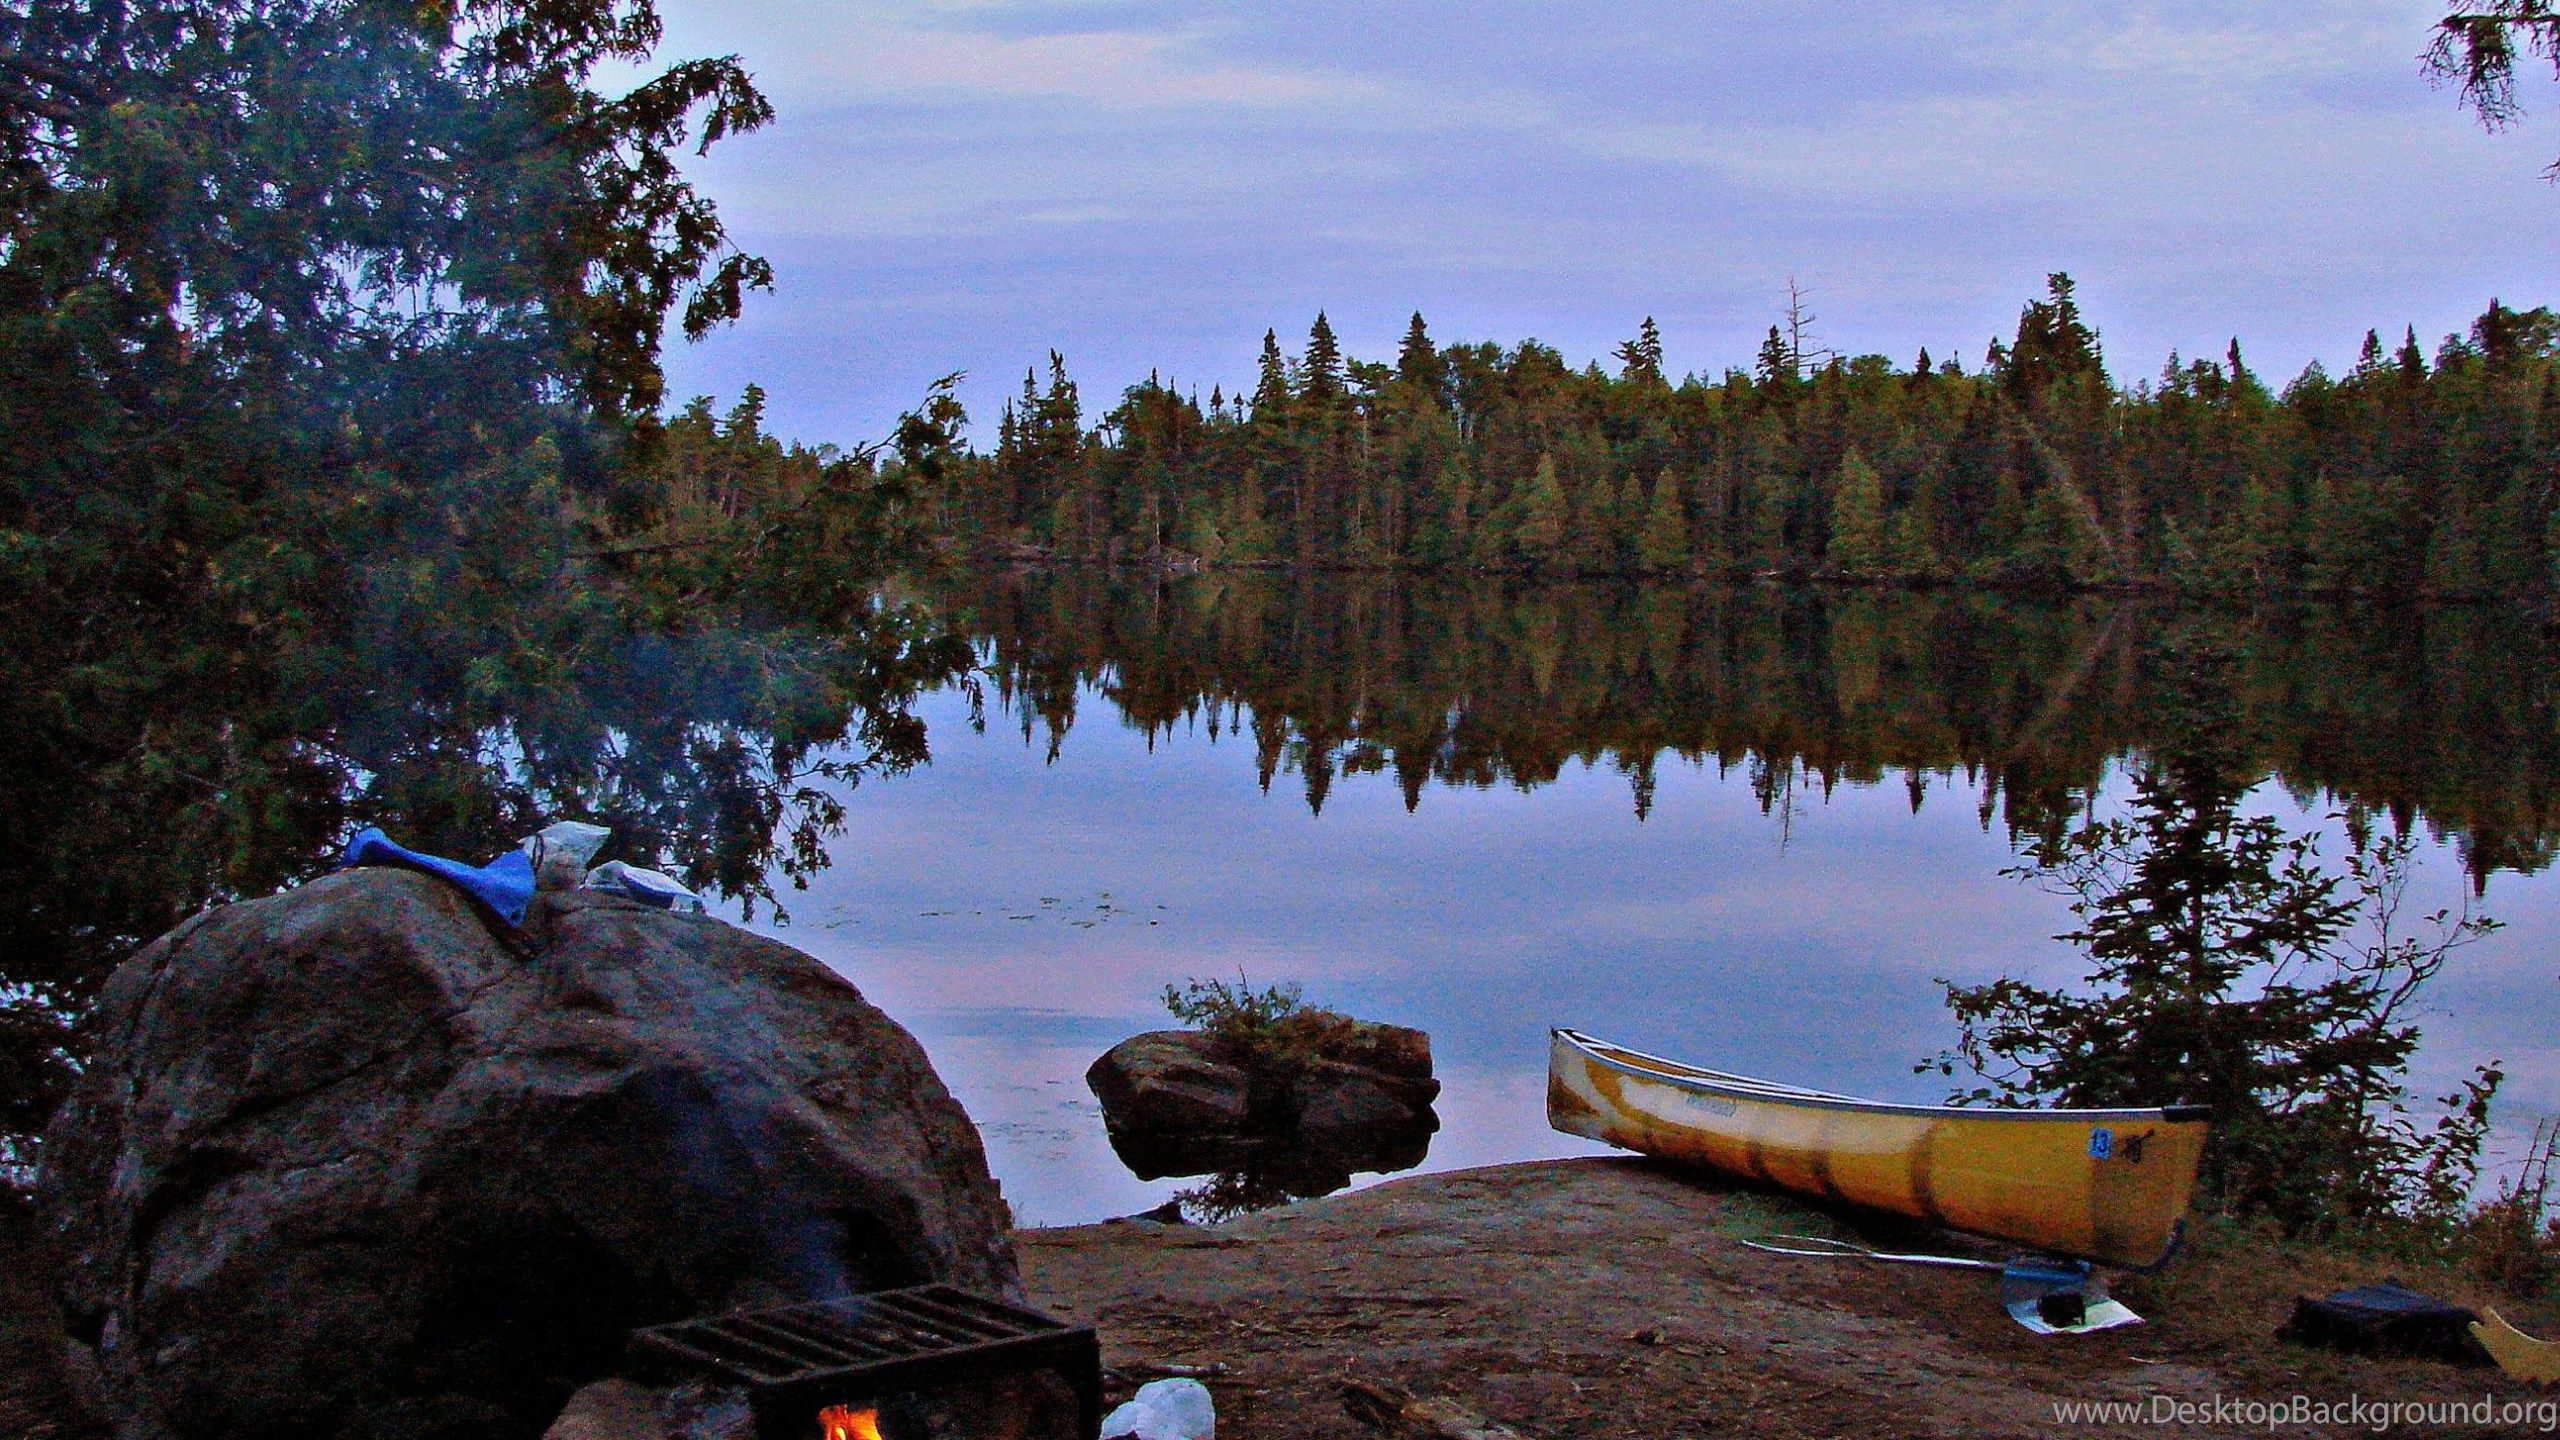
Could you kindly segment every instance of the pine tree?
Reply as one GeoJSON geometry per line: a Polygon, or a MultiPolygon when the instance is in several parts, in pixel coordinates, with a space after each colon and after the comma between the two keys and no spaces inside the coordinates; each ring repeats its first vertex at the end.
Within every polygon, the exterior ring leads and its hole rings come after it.
{"type": "Polygon", "coordinates": [[[2074,297],[2074,283],[2067,273],[2056,272],[2048,276],[2048,298],[2029,303],[2022,312],[2014,343],[1995,367],[2009,396],[2021,403],[2033,402],[2053,385],[2081,379],[2105,380],[2098,335],[2083,322],[2074,297]]]}
{"type": "Polygon", "coordinates": [[[1399,348],[1395,374],[1409,389],[1413,396],[1426,400],[1434,406],[1445,406],[1445,390],[1447,379],[1447,364],[1430,340],[1422,313],[1417,311],[1412,314],[1407,332],[1399,348]]]}
{"type": "Polygon", "coordinates": [[[1523,562],[1534,566],[1553,565],[1561,555],[1572,522],[1571,507],[1561,483],[1552,453],[1541,453],[1534,473],[1514,502],[1518,517],[1511,529],[1510,541],[1523,562]]]}
{"type": "Polygon", "coordinates": [[[1474,511],[1475,495],[1474,474],[1463,453],[1454,449],[1447,454],[1434,474],[1432,496],[1441,519],[1439,557],[1454,562],[1470,555],[1473,549],[1476,524],[1474,511]]]}
{"type": "MultiPolygon", "coordinates": [[[[2419,1040],[2407,1007],[2452,951],[2496,927],[2467,909],[2393,931],[2374,923],[2398,904],[2415,840],[2377,838],[2351,822],[2343,869],[2316,854],[2317,835],[2288,836],[2275,819],[2246,814],[2245,799],[2260,772],[2242,714],[2238,646],[2200,621],[2177,627],[2158,651],[2166,715],[2159,745],[2134,772],[2128,814],[2057,830],[2034,846],[2031,869],[2010,872],[2070,896],[2078,928],[2062,938],[2086,952],[2091,970],[2077,987],[2050,990],[2013,977],[1974,987],[1942,983],[1963,1035],[1941,1067],[1963,1064],[1984,1081],[1967,1100],[2100,1107],[2166,1101],[2210,1106],[2215,1120],[2202,1171],[2203,1192],[2234,1212],[2264,1214],[2295,1233],[2385,1220],[2432,1176],[2477,1160],[2478,1130],[2451,1123],[2423,1133],[2404,1105],[2406,1065],[2419,1040]]],[[[2484,1070],[2471,1091],[2483,1104],[2500,1077],[2484,1070]]]]}
{"type": "Polygon", "coordinates": [[[1778,326],[1772,325],[1768,331],[1755,362],[1754,378],[1762,385],[1792,384],[1801,378],[1798,362],[1778,326]]]}
{"type": "Polygon", "coordinates": [[[1251,418],[1257,424],[1269,427],[1284,427],[1289,423],[1294,407],[1294,397],[1286,361],[1276,340],[1276,331],[1266,330],[1260,360],[1259,380],[1251,401],[1251,418]]]}
{"type": "Polygon", "coordinates": [[[1638,545],[1638,559],[1643,568],[1656,571],[1674,571],[1686,568],[1691,558],[1686,511],[1678,477],[1666,467],[1657,476],[1638,545]]]}
{"type": "Polygon", "coordinates": [[[1885,558],[1886,527],[1881,477],[1854,446],[1844,458],[1835,482],[1826,560],[1832,569],[1847,576],[1871,575],[1881,568],[1885,558]]]}
{"type": "Polygon", "coordinates": [[[1648,315],[1643,321],[1637,339],[1619,344],[1613,353],[1621,361],[1623,379],[1641,384],[1658,385],[1664,383],[1662,346],[1659,332],[1654,318],[1648,315]]]}
{"type": "Polygon", "coordinates": [[[1311,328],[1302,366],[1303,379],[1299,398],[1312,408],[1329,408],[1341,402],[1346,396],[1344,360],[1338,343],[1325,314],[1320,311],[1311,328]]]}
{"type": "Polygon", "coordinates": [[[1227,518],[1220,530],[1227,540],[1229,557],[1241,560],[1263,560],[1272,558],[1277,552],[1277,546],[1265,514],[1263,479],[1258,471],[1248,468],[1237,480],[1227,508],[1227,518]]]}

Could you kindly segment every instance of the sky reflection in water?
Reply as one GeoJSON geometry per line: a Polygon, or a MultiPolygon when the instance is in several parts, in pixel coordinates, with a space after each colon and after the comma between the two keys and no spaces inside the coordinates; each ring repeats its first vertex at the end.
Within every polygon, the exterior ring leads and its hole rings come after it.
{"type": "MultiPolygon", "coordinates": [[[[1146,739],[1090,691],[1055,763],[998,715],[974,734],[957,696],[929,700],[933,764],[858,792],[832,867],[787,902],[792,923],[764,929],[828,962],[917,1035],[986,1137],[991,1165],[1024,1222],[1075,1223],[1146,1209],[1197,1181],[1137,1181],[1112,1155],[1083,1070],[1127,1034],[1170,1024],[1157,999],[1166,983],[1210,974],[1302,982],[1311,1001],[1429,1031],[1445,1088],[1427,1170],[1597,1152],[1544,1124],[1545,1029],[1560,1024],[1716,1066],[1883,1098],[1935,1101],[1948,1082],[1912,1069],[1954,1038],[1932,977],[2069,979],[2076,954],[2047,938],[2070,924],[2063,901],[1998,873],[2014,861],[2002,828],[1980,824],[1975,796],[1938,780],[1916,814],[1901,781],[1798,792],[1792,815],[1763,814],[1745,777],[1663,757],[1651,817],[1637,821],[1625,776],[1576,765],[1536,791],[1431,787],[1409,814],[1390,774],[1343,776],[1317,816],[1287,779],[1260,790],[1249,734],[1212,741],[1204,728],[1146,739]]],[[[2484,904],[2509,927],[2458,958],[2434,986],[2412,1093],[2438,1095],[2477,1061],[2503,1057],[2510,1075],[2499,1123],[2504,1151],[2560,1103],[2551,980],[2560,950],[2560,881],[2499,873],[2484,904]]],[[[2462,869],[2450,846],[2425,846],[2417,910],[2459,899],[2462,869]]],[[[2270,785],[2258,799],[2292,826],[2337,828],[2270,785]]]]}

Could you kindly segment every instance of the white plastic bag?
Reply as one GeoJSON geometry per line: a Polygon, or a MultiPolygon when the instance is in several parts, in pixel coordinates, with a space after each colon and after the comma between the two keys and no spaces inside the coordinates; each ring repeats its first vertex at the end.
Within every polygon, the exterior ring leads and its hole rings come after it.
{"type": "Polygon", "coordinates": [[[656,871],[637,868],[615,860],[593,870],[586,877],[586,887],[622,895],[662,908],[685,913],[703,913],[707,907],[697,894],[671,877],[656,871]]]}
{"type": "Polygon", "coordinates": [[[1185,1378],[1156,1380],[1140,1387],[1132,1399],[1112,1411],[1104,1420],[1100,1434],[1106,1440],[1116,1437],[1131,1437],[1135,1440],[1214,1440],[1214,1407],[1210,1391],[1197,1380],[1185,1378]]]}
{"type": "Polygon", "coordinates": [[[573,821],[558,821],[523,839],[520,847],[532,862],[538,890],[565,890],[579,887],[611,832],[608,827],[573,821]]]}

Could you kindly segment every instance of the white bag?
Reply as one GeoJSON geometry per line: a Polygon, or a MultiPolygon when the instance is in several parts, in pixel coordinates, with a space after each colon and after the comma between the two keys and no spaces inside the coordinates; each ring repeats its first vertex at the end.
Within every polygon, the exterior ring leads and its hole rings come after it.
{"type": "Polygon", "coordinates": [[[1106,1440],[1129,1436],[1136,1440],[1214,1440],[1214,1407],[1210,1391],[1196,1379],[1176,1378],[1154,1381],[1142,1386],[1131,1400],[1113,1410],[1103,1421],[1100,1434],[1106,1440]]]}
{"type": "Polygon", "coordinates": [[[707,907],[697,894],[671,877],[659,872],[630,866],[623,861],[612,861],[591,871],[586,878],[586,887],[629,897],[657,907],[684,913],[703,913],[707,907]]]}

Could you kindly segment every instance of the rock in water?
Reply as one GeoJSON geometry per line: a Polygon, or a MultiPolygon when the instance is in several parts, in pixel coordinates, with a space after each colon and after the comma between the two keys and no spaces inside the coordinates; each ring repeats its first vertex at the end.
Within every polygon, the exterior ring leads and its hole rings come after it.
{"type": "Polygon", "coordinates": [[[1124,1040],[1096,1060],[1086,1074],[1112,1132],[1136,1135],[1225,1136],[1283,1132],[1348,1133],[1407,1128],[1432,1121],[1431,1108],[1440,1088],[1432,1073],[1428,1035],[1408,1027],[1345,1020],[1335,1024],[1310,1053],[1279,1051],[1262,1055],[1199,1031],[1149,1031],[1124,1040]]]}
{"type": "MultiPolygon", "coordinates": [[[[1086,1078],[1113,1129],[1142,1133],[1227,1134],[1242,1132],[1254,1124],[1257,1109],[1269,1112],[1271,1101],[1255,1106],[1256,1076],[1222,1054],[1210,1036],[1191,1031],[1158,1031],[1139,1034],[1113,1047],[1090,1067],[1086,1078]]],[[[1264,1083],[1267,1091],[1286,1081],[1264,1083]]]]}
{"type": "Polygon", "coordinates": [[[149,946],[114,975],[94,1015],[95,1058],[49,1134],[39,1192],[65,1256],[75,1364],[90,1365],[120,1434],[130,1440],[256,1436],[538,1437],[576,1387],[618,1368],[630,1328],[708,1312],[938,1279],[1018,1301],[1020,1284],[978,1135],[913,1038],[812,958],[733,928],[585,890],[540,895],[522,954],[501,943],[455,890],[417,873],[377,868],[328,876],[289,894],[210,911],[149,946]]]}

